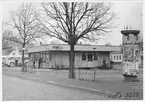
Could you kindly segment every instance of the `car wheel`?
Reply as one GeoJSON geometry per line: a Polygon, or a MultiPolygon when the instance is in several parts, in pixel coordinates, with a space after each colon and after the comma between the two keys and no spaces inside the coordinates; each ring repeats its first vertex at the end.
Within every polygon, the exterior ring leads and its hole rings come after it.
{"type": "Polygon", "coordinates": [[[14,67],[15,66],[14,62],[12,62],[8,65],[11,67],[14,67]]]}

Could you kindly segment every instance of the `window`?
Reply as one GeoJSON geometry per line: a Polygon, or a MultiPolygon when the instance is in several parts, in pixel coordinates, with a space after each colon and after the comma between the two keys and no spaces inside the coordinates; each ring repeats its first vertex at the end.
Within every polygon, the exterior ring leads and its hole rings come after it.
{"type": "Polygon", "coordinates": [[[94,53],[94,60],[98,60],[98,53],[94,53]]]}
{"type": "Polygon", "coordinates": [[[91,54],[87,54],[88,61],[92,61],[93,59],[93,54],[89,53],[91,54]]]}
{"type": "Polygon", "coordinates": [[[113,61],[122,61],[122,55],[120,54],[114,54],[112,57],[113,61]]]}
{"type": "Polygon", "coordinates": [[[98,60],[98,54],[96,53],[97,54],[93,53],[82,53],[82,60],[85,61],[93,61],[93,59],[96,60],[98,60]],[[94,57],[93,58],[93,56],[94,56],[94,57]]]}
{"type": "Polygon", "coordinates": [[[82,60],[86,60],[86,54],[84,53],[82,53],[82,60]]]}
{"type": "Polygon", "coordinates": [[[116,60],[118,60],[118,54],[117,56],[116,54],[117,58],[116,60]]]}
{"type": "Polygon", "coordinates": [[[114,60],[116,60],[116,56],[114,54],[114,60]]]}
{"type": "Polygon", "coordinates": [[[120,60],[122,60],[121,57],[121,55],[119,56],[120,60]]]}

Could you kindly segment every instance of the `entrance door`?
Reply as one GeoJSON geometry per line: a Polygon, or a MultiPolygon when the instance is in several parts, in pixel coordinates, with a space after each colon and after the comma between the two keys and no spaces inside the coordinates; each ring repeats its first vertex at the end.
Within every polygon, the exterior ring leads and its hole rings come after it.
{"type": "Polygon", "coordinates": [[[87,67],[94,67],[93,64],[93,54],[92,53],[88,53],[87,56],[87,67]]]}

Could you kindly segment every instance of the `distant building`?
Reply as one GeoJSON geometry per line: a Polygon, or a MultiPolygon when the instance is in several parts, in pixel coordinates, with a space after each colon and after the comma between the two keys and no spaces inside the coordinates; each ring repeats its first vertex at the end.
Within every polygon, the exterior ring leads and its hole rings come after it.
{"type": "Polygon", "coordinates": [[[6,47],[8,48],[4,48],[2,51],[2,57],[6,57],[10,55],[12,55],[10,54],[14,51],[13,47],[6,47]]]}
{"type": "MultiPolygon", "coordinates": [[[[16,65],[16,66],[21,64],[22,51],[22,47],[17,45],[13,46],[15,47],[11,47],[3,48],[2,51],[2,56],[3,62],[2,60],[3,64],[5,64],[12,67],[16,65]]],[[[28,47],[31,47],[35,45],[30,44],[25,47],[27,47],[24,53],[24,57],[27,58],[28,58],[28,54],[27,51],[28,47]]]]}
{"type": "MultiPolygon", "coordinates": [[[[2,50],[2,57],[21,57],[22,53],[22,47],[18,44],[14,45],[16,46],[4,48],[2,50]]],[[[24,53],[26,57],[28,57],[27,50],[29,48],[35,46],[32,44],[28,44],[26,47],[26,49],[24,53]]]]}

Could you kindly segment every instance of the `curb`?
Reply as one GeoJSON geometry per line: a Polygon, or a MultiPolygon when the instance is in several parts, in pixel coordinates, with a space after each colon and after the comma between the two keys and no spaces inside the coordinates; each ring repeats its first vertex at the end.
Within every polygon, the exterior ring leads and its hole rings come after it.
{"type": "MultiPolygon", "coordinates": [[[[101,94],[105,95],[106,96],[114,95],[116,93],[112,93],[107,91],[102,91],[94,89],[81,87],[76,86],[72,85],[69,85],[57,83],[53,81],[46,81],[33,78],[29,78],[24,76],[17,75],[13,75],[8,73],[4,73],[2,74],[14,77],[18,77],[22,79],[32,80],[33,81],[38,81],[36,82],[40,81],[39,82],[47,83],[55,85],[69,88],[83,90],[83,91],[87,91],[88,92],[89,91],[90,93],[90,91],[94,93],[101,94]]],[[[116,98],[115,101],[116,100],[119,99],[127,99],[129,98],[122,97],[120,98],[116,98]]],[[[114,99],[112,98],[113,101],[114,99]]]]}

